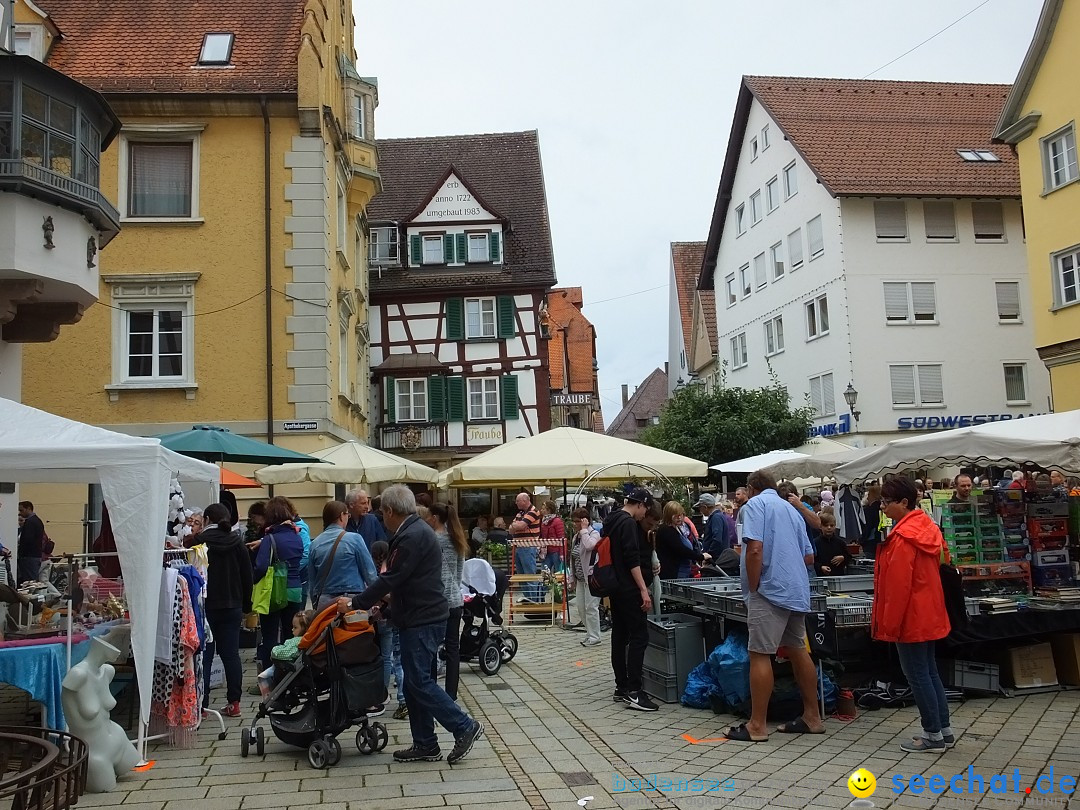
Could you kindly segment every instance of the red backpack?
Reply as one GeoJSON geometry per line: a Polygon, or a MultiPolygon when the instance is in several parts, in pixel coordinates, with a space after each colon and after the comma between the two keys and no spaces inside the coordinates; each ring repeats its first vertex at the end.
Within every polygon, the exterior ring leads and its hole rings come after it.
{"type": "Polygon", "coordinates": [[[592,551],[587,579],[590,592],[594,597],[604,597],[613,595],[618,589],[619,583],[612,556],[612,544],[609,536],[603,536],[592,551]]]}

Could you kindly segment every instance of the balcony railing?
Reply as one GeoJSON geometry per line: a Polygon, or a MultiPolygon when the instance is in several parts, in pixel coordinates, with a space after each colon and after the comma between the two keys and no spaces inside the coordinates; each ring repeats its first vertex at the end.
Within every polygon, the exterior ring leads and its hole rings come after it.
{"type": "Polygon", "coordinates": [[[23,159],[0,159],[0,189],[17,192],[26,187],[60,206],[84,214],[101,230],[110,235],[101,241],[105,242],[119,231],[120,214],[97,187],[23,159]]]}
{"type": "Polygon", "coordinates": [[[446,446],[446,425],[438,423],[400,423],[383,425],[378,426],[379,448],[386,450],[414,450],[440,448],[446,446]]]}

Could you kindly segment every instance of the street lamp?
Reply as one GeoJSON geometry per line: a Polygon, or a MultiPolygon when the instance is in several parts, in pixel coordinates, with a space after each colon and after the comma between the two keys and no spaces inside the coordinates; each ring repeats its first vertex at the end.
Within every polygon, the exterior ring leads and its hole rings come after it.
{"type": "Polygon", "coordinates": [[[855,423],[856,431],[861,413],[856,407],[858,397],[858,392],[850,381],[843,394],[846,403],[855,423]]]}

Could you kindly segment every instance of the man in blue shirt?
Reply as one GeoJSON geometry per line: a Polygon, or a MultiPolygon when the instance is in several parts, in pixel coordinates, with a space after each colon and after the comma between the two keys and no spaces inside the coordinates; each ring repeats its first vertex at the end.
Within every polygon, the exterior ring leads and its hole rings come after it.
{"type": "Polygon", "coordinates": [[[761,741],[767,739],[766,715],[773,688],[772,657],[781,646],[791,663],[803,702],[803,712],[800,717],[777,727],[780,733],[824,733],[824,725],[818,708],[816,671],[806,647],[805,615],[810,609],[810,594],[807,567],[813,563],[814,553],[807,536],[804,520],[792,505],[778,495],[774,478],[759,470],[749,477],[748,486],[750,498],[740,511],[740,537],[742,544],[741,584],[748,616],[751,700],[751,720],[728,730],[727,738],[740,741],[761,741]]]}
{"type": "Polygon", "coordinates": [[[371,500],[367,492],[362,489],[355,489],[346,495],[345,502],[349,512],[349,520],[346,527],[347,531],[358,534],[362,536],[369,551],[373,543],[380,540],[387,541],[387,536],[383,526],[371,509],[371,500]]]}
{"type": "Polygon", "coordinates": [[[723,551],[732,546],[732,540],[729,536],[727,523],[724,519],[723,511],[719,508],[716,496],[705,492],[699,498],[695,505],[700,510],[705,522],[701,539],[702,551],[709,554],[713,559],[717,559],[723,551]]]}

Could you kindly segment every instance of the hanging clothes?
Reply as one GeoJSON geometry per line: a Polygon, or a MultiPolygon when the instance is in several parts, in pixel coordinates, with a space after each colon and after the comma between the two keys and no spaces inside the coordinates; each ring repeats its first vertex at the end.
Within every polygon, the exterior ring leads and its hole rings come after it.
{"type": "Polygon", "coordinates": [[[193,602],[187,579],[176,575],[175,569],[163,569],[163,581],[174,581],[174,598],[171,603],[163,602],[162,610],[170,610],[171,640],[171,662],[155,661],[153,677],[151,714],[152,718],[152,734],[168,733],[174,746],[191,748],[196,742],[196,731],[201,721],[202,657],[199,653],[201,645],[193,602]]]}

